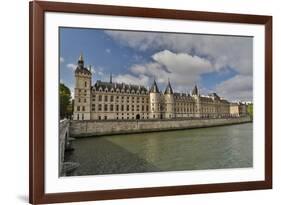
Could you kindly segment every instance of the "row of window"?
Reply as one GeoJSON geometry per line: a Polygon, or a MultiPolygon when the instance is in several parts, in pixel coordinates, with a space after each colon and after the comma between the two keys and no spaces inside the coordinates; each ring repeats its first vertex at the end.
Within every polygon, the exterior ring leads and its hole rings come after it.
{"type": "MultiPolygon", "coordinates": [[[[92,101],[96,101],[96,96],[98,100],[99,101],[103,101],[103,98],[105,102],[111,101],[109,102],[114,102],[114,96],[117,102],[118,102],[120,98],[121,99],[123,103],[124,99],[128,104],[131,101],[133,104],[135,101],[135,97],[129,96],[116,96],[116,97],[113,95],[109,96],[105,95],[106,96],[100,95],[93,95],[92,97],[92,101]]],[[[136,97],[136,103],[139,103],[141,101],[143,103],[148,103],[149,101],[148,97],[147,99],[146,97],[146,101],[144,97],[136,97]]]]}
{"type": "MultiPolygon", "coordinates": [[[[118,120],[122,120],[127,119],[127,120],[132,119],[132,120],[137,119],[149,119],[148,115],[147,117],[145,117],[144,116],[137,118],[139,117],[133,117],[135,116],[131,117],[127,116],[128,117],[122,116],[118,116],[114,119],[118,120]]],[[[104,115],[102,119],[102,116],[98,116],[98,120],[107,120],[108,118],[105,114],[105,117],[104,115]]]]}
{"type": "MultiPolygon", "coordinates": [[[[126,107],[126,111],[144,111],[144,112],[149,110],[149,106],[148,105],[146,106],[142,105],[141,108],[138,104],[136,107],[136,110],[134,105],[129,106],[131,105],[123,106],[125,105],[118,106],[120,105],[115,105],[115,110],[114,110],[114,106],[113,104],[107,105],[109,104],[104,104],[104,106],[101,105],[103,104],[99,104],[98,107],[98,111],[115,111],[119,111],[119,107],[121,112],[122,111],[125,111],[125,107],[126,107]],[[103,107],[103,109],[101,108],[103,107]]],[[[176,112],[178,113],[183,112],[183,113],[198,112],[198,109],[190,108],[176,108],[175,111],[176,112]]],[[[202,108],[202,112],[207,113],[215,113],[215,111],[214,109],[202,108]]],[[[85,106],[77,106],[77,111],[85,111],[85,106]]],[[[94,103],[92,106],[92,111],[96,111],[96,107],[94,103]]],[[[152,111],[155,111],[154,107],[152,107],[152,111]]],[[[219,110],[219,113],[223,112],[223,110],[219,110]]],[[[156,110],[160,111],[160,107],[156,110]]],[[[168,111],[166,107],[164,111],[168,111]]],[[[225,109],[224,111],[229,111],[225,109]]]]}
{"type": "MultiPolygon", "coordinates": [[[[147,104],[146,106],[142,105],[143,106],[138,105],[134,106],[136,105],[120,105],[116,104],[118,105],[108,104],[98,104],[97,106],[97,110],[99,111],[126,111],[124,110],[129,111],[147,111],[149,110],[149,106],[147,104]],[[115,106],[115,110],[114,109],[115,106]]],[[[96,106],[94,103],[92,106],[92,111],[96,111],[96,106]]]]}
{"type": "MultiPolygon", "coordinates": [[[[128,116],[124,116],[123,117],[124,113],[122,113],[122,116],[118,116],[114,119],[118,120],[122,120],[127,119],[127,120],[132,119],[132,120],[139,119],[149,119],[149,118],[148,114],[145,118],[145,116],[140,117],[140,115],[130,117],[128,116]]],[[[216,115],[204,114],[200,115],[203,117],[219,117],[217,116],[221,117],[232,116],[232,117],[239,116],[239,114],[235,114],[231,115],[227,113],[223,113],[225,114],[216,115]]],[[[83,113],[81,114],[77,114],[77,120],[84,120],[84,115],[83,113]]],[[[98,116],[98,120],[107,120],[109,119],[108,116],[104,115],[106,116],[101,117],[103,116],[98,116]]],[[[156,118],[161,118],[164,116],[160,115],[153,115],[154,120],[156,118]]],[[[172,118],[172,115],[169,115],[169,118],[172,118]]],[[[179,117],[185,117],[183,116],[176,116],[179,117]]]]}
{"type": "MultiPolygon", "coordinates": [[[[118,120],[122,120],[127,119],[127,120],[132,119],[132,120],[137,119],[149,119],[148,112],[146,117],[144,116],[140,116],[139,114],[135,116],[129,117],[128,115],[127,117],[123,116],[124,112],[123,114],[122,112],[122,116],[118,116],[114,119],[118,120]]],[[[98,120],[108,120],[108,116],[105,115],[105,117],[104,115],[102,119],[102,116],[98,116],[98,120]]],[[[160,117],[160,115],[156,116],[157,115],[153,115],[153,117],[154,119],[158,117],[159,119],[160,117]]],[[[169,115],[169,118],[172,118],[172,115],[169,115]]]]}
{"type": "MultiPolygon", "coordinates": [[[[118,93],[135,94],[140,95],[140,94],[144,95],[142,94],[148,94],[148,92],[143,91],[139,92],[137,89],[136,93],[133,89],[130,93],[130,90],[126,90],[126,91],[123,89],[121,89],[121,90],[117,88],[115,92],[114,89],[111,89],[110,91],[112,93],[116,93],[114,92],[118,93]]],[[[103,92],[103,90],[102,88],[97,89],[99,90],[94,89],[94,91],[103,92]]],[[[109,91],[107,88],[104,90],[105,93],[108,93],[109,91]]]]}

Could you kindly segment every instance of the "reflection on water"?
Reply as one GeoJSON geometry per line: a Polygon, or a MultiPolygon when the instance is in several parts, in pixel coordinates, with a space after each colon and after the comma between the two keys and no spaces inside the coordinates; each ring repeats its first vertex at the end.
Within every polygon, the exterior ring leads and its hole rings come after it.
{"type": "Polygon", "coordinates": [[[84,175],[107,174],[134,173],[162,171],[196,170],[207,169],[234,168],[253,167],[253,140],[252,123],[236,125],[215,127],[175,131],[138,134],[133,134],[93,137],[76,139],[73,143],[75,150],[73,153],[67,155],[67,161],[72,161],[80,163],[80,167],[69,175],[84,175]]]}

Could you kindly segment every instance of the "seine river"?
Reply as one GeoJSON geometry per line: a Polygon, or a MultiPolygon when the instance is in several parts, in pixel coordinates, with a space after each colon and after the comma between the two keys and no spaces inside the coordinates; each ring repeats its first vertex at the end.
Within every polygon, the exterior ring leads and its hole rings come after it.
{"type": "Polygon", "coordinates": [[[71,153],[67,154],[67,161],[71,161],[80,163],[80,167],[68,175],[85,175],[108,174],[133,173],[165,171],[194,170],[211,169],[253,167],[253,130],[252,123],[246,123],[244,124],[206,128],[194,129],[175,131],[146,133],[144,134],[131,134],[95,137],[81,138],[73,141],[73,147],[75,150],[71,153]]]}

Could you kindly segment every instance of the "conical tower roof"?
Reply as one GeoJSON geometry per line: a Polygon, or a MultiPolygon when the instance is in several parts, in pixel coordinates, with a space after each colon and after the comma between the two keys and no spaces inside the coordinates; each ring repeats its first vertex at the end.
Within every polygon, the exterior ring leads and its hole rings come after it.
{"type": "Polygon", "coordinates": [[[198,89],[196,84],[192,91],[192,95],[198,95],[198,89]]]}
{"type": "Polygon", "coordinates": [[[157,93],[159,93],[159,90],[156,82],[154,78],[154,81],[150,89],[150,92],[157,93]]]}
{"type": "Polygon", "coordinates": [[[164,94],[173,94],[173,90],[171,86],[169,79],[168,81],[168,85],[167,86],[164,94]]]}

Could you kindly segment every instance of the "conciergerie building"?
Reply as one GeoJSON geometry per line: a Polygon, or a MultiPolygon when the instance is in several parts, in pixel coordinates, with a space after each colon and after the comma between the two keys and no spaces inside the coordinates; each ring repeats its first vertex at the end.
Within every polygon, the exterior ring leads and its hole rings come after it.
{"type": "Polygon", "coordinates": [[[109,82],[104,82],[99,80],[92,84],[92,74],[91,69],[84,66],[84,60],[82,55],[80,55],[75,73],[74,107],[73,120],[152,120],[171,119],[204,118],[215,118],[238,117],[246,115],[246,105],[241,103],[232,103],[220,97],[215,93],[212,93],[207,96],[200,95],[197,86],[195,85],[191,93],[177,93],[173,91],[170,81],[167,82],[167,86],[164,92],[160,91],[155,80],[154,81],[149,89],[141,85],[135,85],[118,82],[113,82],[111,74],[109,82]]]}

